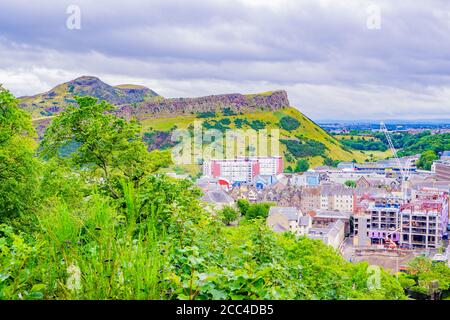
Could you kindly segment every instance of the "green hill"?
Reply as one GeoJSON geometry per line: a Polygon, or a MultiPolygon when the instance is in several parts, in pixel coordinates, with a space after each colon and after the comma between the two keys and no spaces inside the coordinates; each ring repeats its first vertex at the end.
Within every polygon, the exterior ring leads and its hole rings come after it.
{"type": "MultiPolygon", "coordinates": [[[[230,129],[280,129],[280,150],[285,160],[285,167],[294,167],[298,159],[308,159],[311,166],[336,163],[338,161],[364,161],[368,156],[362,152],[348,149],[340,142],[295,108],[290,105],[286,92],[281,90],[254,94],[229,94],[192,98],[181,98],[165,99],[146,87],[131,84],[111,86],[92,76],[84,76],[57,86],[48,92],[21,98],[21,107],[31,113],[38,131],[41,136],[53,116],[63,111],[66,106],[74,103],[74,96],[93,96],[101,100],[105,100],[117,107],[113,112],[124,118],[135,118],[141,122],[143,138],[150,150],[171,148],[175,144],[171,140],[171,131],[175,129],[189,129],[195,121],[201,121],[204,129],[213,128],[223,131],[230,129]]],[[[175,169],[196,175],[201,170],[197,164],[175,169]]]]}
{"type": "Polygon", "coordinates": [[[151,98],[159,95],[155,92],[143,86],[129,85],[110,86],[96,77],[90,76],[83,76],[59,85],[47,92],[32,96],[20,97],[21,107],[31,113],[33,118],[48,117],[59,113],[68,105],[75,103],[74,96],[92,96],[118,106],[137,104],[151,98]]]}
{"type": "MultiPolygon", "coordinates": [[[[221,114],[206,118],[198,118],[198,115],[179,116],[159,118],[154,118],[141,121],[144,136],[153,136],[148,140],[149,144],[164,136],[168,137],[158,143],[164,148],[170,147],[170,137],[169,133],[174,129],[187,129],[193,125],[194,121],[202,121],[214,125],[220,129],[251,129],[254,123],[261,123],[264,129],[280,129],[280,140],[287,140],[298,142],[306,147],[300,151],[306,150],[305,156],[297,156],[290,151],[285,143],[280,143],[280,149],[285,161],[285,167],[289,166],[294,167],[297,160],[301,158],[306,158],[310,162],[311,166],[316,166],[323,165],[327,158],[337,161],[351,161],[354,159],[361,162],[368,158],[365,154],[359,151],[346,149],[342,144],[310,119],[293,107],[287,107],[274,111],[259,111],[228,116],[221,114]],[[295,129],[290,131],[282,128],[280,124],[281,119],[288,117],[298,120],[299,126],[295,129]],[[313,148],[308,148],[306,142],[312,143],[313,148]],[[318,147],[313,144],[317,143],[318,147]],[[226,125],[222,124],[230,122],[226,125]]],[[[181,170],[195,175],[198,171],[197,166],[182,166],[181,170]]]]}

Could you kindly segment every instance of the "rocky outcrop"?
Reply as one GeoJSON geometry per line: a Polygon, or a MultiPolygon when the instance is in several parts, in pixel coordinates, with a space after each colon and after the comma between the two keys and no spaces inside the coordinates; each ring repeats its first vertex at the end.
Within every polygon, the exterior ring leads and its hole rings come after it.
{"type": "Polygon", "coordinates": [[[235,94],[214,95],[195,98],[154,99],[144,102],[137,107],[127,106],[120,107],[116,112],[120,115],[127,117],[134,117],[139,119],[155,117],[159,117],[188,114],[193,114],[201,112],[216,112],[228,108],[237,113],[246,112],[265,110],[271,111],[280,109],[289,106],[289,102],[286,91],[280,90],[266,93],[249,95],[235,94]]]}

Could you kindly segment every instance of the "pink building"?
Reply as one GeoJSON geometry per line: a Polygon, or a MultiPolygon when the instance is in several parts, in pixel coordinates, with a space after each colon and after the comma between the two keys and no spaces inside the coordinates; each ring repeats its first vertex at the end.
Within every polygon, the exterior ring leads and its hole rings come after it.
{"type": "Polygon", "coordinates": [[[281,174],[283,171],[283,160],[281,156],[276,157],[252,157],[246,158],[224,159],[212,159],[203,163],[203,175],[215,178],[223,178],[227,179],[233,183],[236,182],[252,182],[257,175],[268,176],[275,176],[281,174]]]}

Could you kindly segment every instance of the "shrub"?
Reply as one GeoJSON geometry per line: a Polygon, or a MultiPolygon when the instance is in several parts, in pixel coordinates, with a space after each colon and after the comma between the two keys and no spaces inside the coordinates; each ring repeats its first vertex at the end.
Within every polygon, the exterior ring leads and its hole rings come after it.
{"type": "Polygon", "coordinates": [[[310,165],[307,159],[299,159],[296,164],[296,168],[295,171],[298,172],[305,172],[309,169],[310,165]]]}
{"type": "Polygon", "coordinates": [[[309,140],[307,139],[302,141],[294,140],[280,139],[280,142],[286,145],[289,152],[296,157],[312,157],[321,155],[323,156],[326,149],[325,145],[323,143],[313,140],[309,140]]]}
{"type": "Polygon", "coordinates": [[[279,123],[280,127],[288,131],[292,131],[296,129],[300,126],[300,122],[296,119],[292,117],[288,116],[284,116],[286,117],[281,118],[279,123]]]}

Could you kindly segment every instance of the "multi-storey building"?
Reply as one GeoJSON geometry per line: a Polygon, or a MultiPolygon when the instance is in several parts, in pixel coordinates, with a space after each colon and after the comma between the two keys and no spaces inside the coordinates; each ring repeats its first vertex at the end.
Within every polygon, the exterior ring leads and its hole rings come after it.
{"type": "Polygon", "coordinates": [[[358,213],[353,216],[353,227],[354,233],[353,242],[355,246],[365,246],[370,245],[371,241],[369,237],[369,231],[371,227],[370,222],[370,215],[362,213],[358,213]]]}
{"type": "Polygon", "coordinates": [[[422,188],[419,190],[412,190],[412,196],[411,203],[402,206],[400,218],[400,226],[401,234],[400,243],[410,247],[431,248],[435,248],[441,245],[441,239],[448,237],[448,220],[449,214],[448,201],[448,192],[444,192],[437,188],[422,188]]]}
{"type": "Polygon", "coordinates": [[[311,211],[315,211],[321,208],[321,188],[319,187],[304,187],[301,192],[301,196],[300,205],[302,212],[307,213],[311,211]]]}
{"type": "Polygon", "coordinates": [[[441,232],[442,228],[441,220],[441,216],[438,208],[428,208],[432,210],[420,206],[411,205],[402,210],[399,223],[400,227],[400,244],[407,245],[408,247],[425,248],[435,248],[440,246],[442,238],[441,232]]]}
{"type": "Polygon", "coordinates": [[[346,211],[353,212],[354,204],[354,198],[353,189],[348,187],[340,186],[323,186],[321,190],[320,199],[320,209],[325,210],[346,211]]]}
{"type": "Polygon", "coordinates": [[[423,189],[418,191],[413,191],[410,201],[403,205],[398,197],[383,197],[375,199],[367,209],[364,214],[355,215],[354,234],[361,239],[367,235],[371,244],[384,244],[388,241],[393,242],[400,246],[411,248],[435,248],[440,246],[443,238],[447,237],[448,211],[448,193],[444,193],[439,190],[427,189],[423,189]]]}
{"type": "Polygon", "coordinates": [[[216,178],[223,178],[228,180],[232,183],[237,182],[247,183],[248,182],[252,182],[257,175],[264,176],[275,176],[281,174],[283,171],[283,161],[282,157],[251,157],[247,158],[223,159],[212,159],[204,162],[203,167],[203,175],[216,178]]]}
{"type": "Polygon", "coordinates": [[[368,214],[370,218],[370,227],[368,231],[368,234],[372,244],[384,244],[387,239],[397,242],[400,240],[399,219],[399,207],[398,205],[386,203],[384,204],[379,203],[371,206],[368,209],[368,214]]]}

